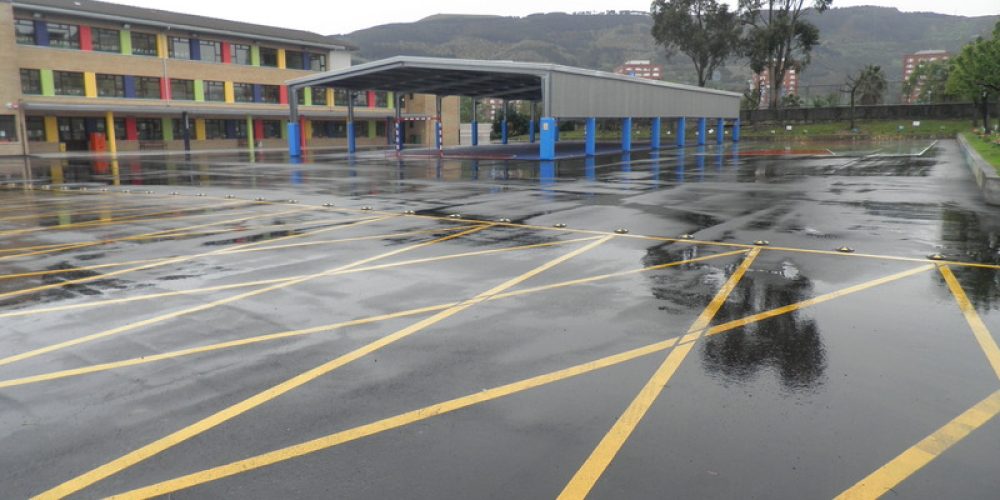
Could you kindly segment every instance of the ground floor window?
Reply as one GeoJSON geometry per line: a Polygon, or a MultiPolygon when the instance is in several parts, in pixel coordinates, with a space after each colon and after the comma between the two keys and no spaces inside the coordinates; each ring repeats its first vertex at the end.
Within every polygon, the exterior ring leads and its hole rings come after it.
{"type": "Polygon", "coordinates": [[[136,123],[139,140],[150,141],[154,141],[163,140],[164,137],[163,132],[162,119],[137,119],[136,123]]]}
{"type": "Polygon", "coordinates": [[[386,137],[387,133],[387,123],[384,121],[376,122],[376,133],[377,137],[386,137]]]}
{"type": "Polygon", "coordinates": [[[216,120],[210,119],[205,121],[206,139],[210,140],[217,139],[245,139],[247,136],[246,122],[242,120],[216,120]]]}
{"type": "Polygon", "coordinates": [[[280,139],[282,134],[281,133],[283,122],[279,120],[263,120],[263,138],[268,139],[280,139]]]}
{"type": "Polygon", "coordinates": [[[314,138],[346,138],[346,121],[315,121],[312,123],[313,135],[314,138]]]}
{"type": "Polygon", "coordinates": [[[0,142],[17,142],[17,120],[15,115],[0,115],[0,142]]]}

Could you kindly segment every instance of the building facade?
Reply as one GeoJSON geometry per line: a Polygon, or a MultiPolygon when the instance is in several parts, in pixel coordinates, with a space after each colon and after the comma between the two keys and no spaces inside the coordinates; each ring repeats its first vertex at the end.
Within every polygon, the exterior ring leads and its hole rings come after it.
{"type": "Polygon", "coordinates": [[[622,75],[631,76],[654,80],[662,80],[664,75],[663,70],[663,66],[659,65],[653,64],[651,60],[630,60],[614,69],[614,73],[622,75]]]}
{"type": "MultiPolygon", "coordinates": [[[[760,108],[767,108],[770,103],[769,97],[773,88],[771,81],[770,69],[754,75],[751,81],[752,88],[760,90],[760,108]]],[[[790,95],[799,95],[799,81],[796,70],[793,67],[785,72],[781,89],[781,98],[790,95]]]]}
{"type": "MultiPolygon", "coordinates": [[[[225,149],[248,147],[283,147],[289,113],[286,81],[313,73],[349,67],[354,46],[319,34],[85,0],[0,0],[0,155],[36,154],[63,151],[99,151],[182,150],[187,142],[192,150],[225,149]]],[[[347,92],[324,88],[308,89],[300,94],[302,140],[306,148],[346,146],[347,92]]],[[[355,93],[356,117],[355,135],[361,145],[389,145],[397,97],[388,92],[355,93]]],[[[421,96],[404,96],[404,113],[408,120],[406,141],[419,144],[433,143],[432,123],[419,119],[434,115],[434,104],[421,96]]],[[[444,116],[455,125],[446,135],[446,144],[458,142],[458,103],[446,102],[444,116]]]]}
{"type": "MultiPolygon", "coordinates": [[[[927,63],[939,61],[949,61],[950,55],[946,50],[925,50],[904,56],[903,65],[903,83],[908,82],[913,73],[922,65],[927,63]]],[[[923,89],[922,82],[917,81],[909,95],[903,95],[903,104],[909,104],[916,103],[923,89]]]]}

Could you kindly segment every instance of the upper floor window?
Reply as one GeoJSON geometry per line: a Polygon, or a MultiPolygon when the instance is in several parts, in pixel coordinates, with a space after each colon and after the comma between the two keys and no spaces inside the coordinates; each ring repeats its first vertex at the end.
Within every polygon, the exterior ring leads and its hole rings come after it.
{"type": "Polygon", "coordinates": [[[242,83],[234,83],[233,85],[235,102],[246,103],[250,103],[254,102],[254,88],[252,84],[242,83]]]}
{"type": "Polygon", "coordinates": [[[78,72],[74,72],[54,71],[53,76],[55,91],[56,95],[67,96],[81,96],[85,95],[84,73],[78,72]]]}
{"type": "Polygon", "coordinates": [[[194,80],[174,79],[170,79],[171,91],[171,97],[175,100],[184,100],[191,101],[195,100],[194,80]]]}
{"type": "Polygon", "coordinates": [[[375,91],[375,101],[374,106],[380,108],[388,108],[388,92],[382,91],[375,91]]]}
{"type": "Polygon", "coordinates": [[[136,98],[145,99],[161,99],[160,77],[136,77],[135,81],[136,91],[136,98]]]}
{"type": "Polygon", "coordinates": [[[303,53],[298,51],[286,51],[286,68],[289,69],[303,70],[306,69],[304,60],[303,59],[303,53]]]}
{"type": "Polygon", "coordinates": [[[179,59],[191,59],[191,48],[189,38],[171,37],[168,40],[169,56],[170,58],[179,59]]]}
{"type": "Polygon", "coordinates": [[[233,64],[248,65],[252,64],[251,57],[251,48],[249,45],[235,44],[231,44],[231,60],[233,64]]]}
{"type": "Polygon", "coordinates": [[[267,103],[274,104],[278,104],[280,101],[280,86],[276,85],[262,85],[262,102],[267,103]]]}
{"type": "Polygon", "coordinates": [[[218,81],[205,81],[204,84],[205,101],[225,102],[225,86],[224,82],[218,81]]]}
{"type": "Polygon", "coordinates": [[[96,74],[97,91],[99,97],[118,98],[125,98],[125,92],[124,77],[120,75],[96,74]]]}
{"type": "Polygon", "coordinates": [[[29,141],[36,142],[45,141],[46,137],[44,117],[40,116],[30,116],[25,118],[26,135],[29,141]]]}
{"type": "Polygon", "coordinates": [[[220,63],[223,61],[222,46],[221,42],[201,40],[199,41],[200,51],[200,60],[202,61],[220,63]]]}
{"type": "Polygon", "coordinates": [[[146,33],[132,32],[130,35],[133,55],[150,56],[154,57],[158,56],[157,37],[155,34],[146,33]]]}
{"type": "Polygon", "coordinates": [[[357,107],[365,107],[369,105],[368,96],[367,92],[361,91],[363,92],[355,92],[354,97],[354,105],[357,107]]]}
{"type": "Polygon", "coordinates": [[[348,91],[343,89],[335,89],[334,94],[334,102],[335,106],[348,106],[348,91]]]}
{"type": "Polygon", "coordinates": [[[312,91],[312,104],[318,106],[324,106],[328,105],[327,98],[327,89],[324,87],[313,87],[311,93],[312,91]]]}
{"type": "Polygon", "coordinates": [[[20,69],[21,88],[22,94],[29,95],[42,95],[42,87],[41,83],[40,70],[36,69],[20,69]]]}
{"type": "Polygon", "coordinates": [[[97,28],[92,28],[92,40],[93,50],[97,51],[119,53],[121,50],[121,39],[119,30],[97,28]]]}
{"type": "Polygon", "coordinates": [[[75,25],[52,23],[48,23],[47,27],[49,39],[49,45],[52,47],[75,49],[80,49],[80,43],[79,26],[75,25]]]}
{"type": "Polygon", "coordinates": [[[268,67],[278,67],[278,50],[273,48],[262,47],[259,49],[260,53],[260,60],[261,66],[268,67]]]}
{"type": "Polygon", "coordinates": [[[22,19],[16,19],[15,24],[16,38],[18,44],[32,45],[36,45],[35,30],[35,25],[32,20],[22,19]]]}
{"type": "Polygon", "coordinates": [[[327,67],[327,60],[326,55],[320,54],[315,54],[311,53],[307,56],[309,60],[309,67],[305,69],[309,69],[313,71],[326,71],[327,67]]]}

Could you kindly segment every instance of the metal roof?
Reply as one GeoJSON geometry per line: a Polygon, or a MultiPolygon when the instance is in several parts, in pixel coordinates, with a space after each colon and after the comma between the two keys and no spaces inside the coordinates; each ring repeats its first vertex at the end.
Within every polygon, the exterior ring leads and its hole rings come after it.
{"type": "Polygon", "coordinates": [[[292,45],[297,45],[334,50],[356,50],[357,48],[349,43],[311,32],[180,13],[156,9],[144,8],[92,0],[14,0],[12,3],[15,8],[50,14],[82,17],[130,24],[139,26],[144,25],[222,36],[236,36],[292,45]]]}
{"type": "MultiPolygon", "coordinates": [[[[212,106],[200,106],[195,104],[182,106],[109,104],[72,104],[25,102],[22,107],[29,112],[53,112],[64,113],[76,116],[103,116],[107,111],[130,116],[150,116],[155,117],[164,116],[179,117],[184,112],[188,112],[192,119],[197,118],[247,117],[260,118],[287,119],[289,114],[288,106],[277,107],[265,105],[258,109],[216,107],[212,106]]],[[[347,111],[343,109],[311,108],[301,108],[301,116],[319,119],[341,119],[347,117],[347,111]]],[[[357,108],[356,117],[360,119],[381,119],[390,117],[393,112],[384,110],[371,110],[367,108],[357,108]]],[[[403,117],[422,117],[426,115],[407,114],[403,117]]]]}
{"type": "Polygon", "coordinates": [[[515,100],[544,101],[546,117],[648,117],[697,116],[727,118],[738,118],[740,94],[673,83],[642,79],[605,72],[551,64],[507,61],[493,61],[400,56],[351,67],[312,75],[286,82],[292,88],[323,86],[357,91],[376,90],[409,93],[501,98],[515,100]]]}

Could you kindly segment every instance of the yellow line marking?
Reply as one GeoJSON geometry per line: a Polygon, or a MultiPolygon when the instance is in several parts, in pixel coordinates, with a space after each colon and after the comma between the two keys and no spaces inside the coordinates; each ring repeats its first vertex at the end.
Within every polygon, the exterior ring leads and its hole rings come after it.
{"type": "MultiPolygon", "coordinates": [[[[161,495],[230,476],[333,447],[351,441],[407,425],[436,416],[594,371],[623,363],[650,354],[663,351],[675,346],[681,337],[676,337],[626,352],[579,365],[444,402],[361,426],[297,445],[160,483],[152,486],[131,491],[115,498],[128,498],[161,495]]],[[[385,315],[385,319],[405,315],[431,312],[440,306],[385,315]]],[[[522,291],[494,295],[488,301],[526,292],[522,291]]],[[[885,284],[884,278],[868,283],[885,284]]],[[[901,279],[906,276],[896,274],[893,279],[901,279]]],[[[853,293],[861,290],[857,287],[851,287],[853,293]]]]}
{"type": "Polygon", "coordinates": [[[205,207],[176,209],[148,214],[135,215],[114,219],[92,221],[53,226],[37,227],[13,230],[0,231],[0,236],[10,236],[42,231],[53,230],[63,230],[100,227],[119,224],[123,222],[132,222],[140,219],[144,222],[166,220],[212,216],[222,215],[218,213],[182,215],[148,218],[148,217],[166,214],[175,214],[221,208],[234,208],[234,205],[241,204],[245,204],[245,202],[231,202],[205,207]]]}
{"type": "Polygon", "coordinates": [[[1000,390],[998,390],[898,456],[838,496],[837,500],[874,499],[881,497],[962,440],[1000,414],[1000,390]]]}
{"type": "MultiPolygon", "coordinates": [[[[26,213],[22,215],[18,215],[0,218],[0,222],[10,222],[24,220],[55,218],[68,216],[72,217],[93,216],[101,216],[110,213],[128,213],[161,208],[164,207],[153,205],[128,208],[116,208],[116,206],[92,207],[82,211],[69,209],[52,211],[26,213]]],[[[21,212],[29,212],[25,210],[21,212]]]]}
{"type": "MultiPolygon", "coordinates": [[[[164,314],[158,316],[56,344],[0,359],[0,366],[2,366],[73,346],[116,335],[186,315],[214,308],[226,304],[304,282],[339,271],[398,253],[411,247],[404,248],[388,254],[383,254],[327,271],[272,285],[267,287],[218,300],[197,306],[164,314]]],[[[343,227],[351,227],[369,223],[384,219],[379,218],[360,221],[343,227]]],[[[457,237],[470,232],[472,230],[442,238],[441,240],[457,237]]],[[[103,276],[108,276],[115,273],[110,273],[103,276]]]]}
{"type": "MultiPolygon", "coordinates": [[[[0,318],[19,317],[88,308],[102,307],[126,303],[202,293],[274,284],[299,279],[310,275],[298,275],[289,277],[246,282],[180,291],[168,292],[116,299],[18,311],[0,314],[0,318]]],[[[397,262],[379,265],[354,268],[331,274],[330,276],[337,276],[386,269],[474,256],[491,255],[501,253],[556,246],[592,240],[596,237],[583,238],[520,246],[460,253],[397,262]]],[[[446,232],[462,229],[469,229],[468,225],[457,228],[450,228],[434,230],[426,230],[421,232],[446,232]]],[[[344,239],[338,242],[359,241],[369,237],[344,239]]],[[[236,253],[250,250],[243,250],[236,253]]]]}
{"type": "Polygon", "coordinates": [[[576,249],[445,310],[417,322],[394,333],[316,367],[184,428],[45,492],[35,498],[60,498],[76,492],[221,424],[358,359],[440,322],[486,300],[491,297],[592,249],[608,241],[612,237],[605,237],[576,249]]]}
{"type": "Polygon", "coordinates": [[[678,339],[674,338],[622,353],[577,365],[561,370],[512,383],[432,405],[326,436],[282,449],[127,492],[108,498],[147,498],[170,493],[302,456],[459,410],[603,369],[667,350],[675,345],[678,339]]]}
{"type": "Polygon", "coordinates": [[[585,498],[656,400],[674,374],[694,347],[694,340],[700,337],[760,253],[760,249],[755,248],[749,252],[747,256],[696,320],[682,340],[687,343],[676,348],[672,351],[571,479],[558,497],[562,499],[585,498]]]}
{"type": "MultiPolygon", "coordinates": [[[[335,222],[352,222],[352,223],[299,233],[270,240],[264,240],[202,253],[168,258],[141,265],[107,273],[23,289],[4,293],[0,293],[0,300],[38,292],[50,289],[89,282],[139,271],[192,260],[203,257],[223,254],[247,248],[283,241],[356,226],[360,224],[386,220],[387,216],[378,218],[358,220],[343,220],[335,222]]],[[[233,221],[226,221],[218,224],[230,223],[233,221]]]]}
{"type": "Polygon", "coordinates": [[[998,378],[1000,378],[1000,348],[967,296],[963,288],[949,267],[942,265],[938,268],[957,302],[967,322],[971,328],[981,348],[998,378]]]}

